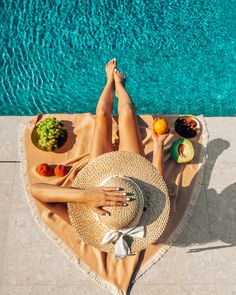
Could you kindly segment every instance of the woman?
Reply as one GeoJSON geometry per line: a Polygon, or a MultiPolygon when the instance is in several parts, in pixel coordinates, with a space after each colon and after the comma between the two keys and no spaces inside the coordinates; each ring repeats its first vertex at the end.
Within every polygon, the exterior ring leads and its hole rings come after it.
{"type": "MultiPolygon", "coordinates": [[[[135,108],[122,82],[125,80],[125,76],[116,69],[116,60],[113,59],[107,63],[106,68],[107,81],[97,104],[96,111],[95,125],[89,161],[90,161],[102,154],[113,151],[112,140],[112,122],[113,94],[114,86],[118,99],[119,142],[119,151],[129,151],[140,154],[145,157],[144,151],[136,115],[135,108]]],[[[32,185],[31,190],[32,196],[66,221],[70,223],[66,203],[69,202],[80,202],[85,204],[95,212],[103,215],[110,213],[102,208],[104,206],[127,206],[129,201],[125,194],[119,188],[109,187],[97,187],[85,190],[74,188],[59,187],[54,185],[39,183],[32,185]]],[[[154,131],[152,134],[154,145],[153,164],[164,178],[163,155],[163,143],[168,134],[157,136],[154,131]]]]}

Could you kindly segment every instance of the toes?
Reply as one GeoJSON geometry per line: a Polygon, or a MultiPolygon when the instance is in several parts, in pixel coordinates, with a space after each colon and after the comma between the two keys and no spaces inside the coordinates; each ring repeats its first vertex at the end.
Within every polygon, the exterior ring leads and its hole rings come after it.
{"type": "Polygon", "coordinates": [[[119,72],[115,67],[114,72],[114,73],[120,76],[124,79],[125,79],[125,75],[121,72],[119,72]]]}
{"type": "Polygon", "coordinates": [[[106,65],[107,68],[107,66],[116,65],[116,59],[114,58],[110,60],[106,65]]]}
{"type": "Polygon", "coordinates": [[[114,70],[114,74],[118,76],[120,76],[120,72],[115,68],[114,70]]]}
{"type": "Polygon", "coordinates": [[[125,78],[125,75],[121,72],[119,72],[120,76],[122,76],[122,78],[125,78]]]}

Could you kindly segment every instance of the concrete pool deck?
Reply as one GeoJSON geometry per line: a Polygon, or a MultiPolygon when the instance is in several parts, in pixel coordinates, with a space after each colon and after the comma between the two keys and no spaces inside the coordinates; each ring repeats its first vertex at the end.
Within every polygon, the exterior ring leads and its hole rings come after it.
{"type": "MultiPolygon", "coordinates": [[[[159,262],[148,271],[137,281],[132,289],[131,294],[144,295],[196,295],[231,295],[236,294],[236,174],[236,117],[205,117],[209,133],[208,156],[206,163],[202,188],[197,205],[189,223],[174,245],[159,262]]],[[[0,295],[28,294],[39,295],[82,294],[87,295],[94,294],[99,295],[112,294],[97,286],[93,281],[80,271],[76,267],[41,230],[35,222],[29,206],[25,197],[20,175],[20,161],[18,153],[18,135],[19,125],[30,118],[28,117],[7,117],[0,117],[0,135],[1,139],[0,154],[0,289],[0,295]]]]}

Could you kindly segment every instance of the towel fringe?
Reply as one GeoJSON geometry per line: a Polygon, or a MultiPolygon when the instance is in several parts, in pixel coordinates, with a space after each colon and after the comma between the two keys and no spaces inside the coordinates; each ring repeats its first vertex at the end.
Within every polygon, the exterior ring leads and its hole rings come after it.
{"type": "Polygon", "coordinates": [[[132,284],[136,281],[149,269],[156,263],[161,259],[161,258],[168,250],[174,243],[187,225],[195,207],[199,197],[202,187],[202,182],[204,173],[204,169],[206,161],[208,157],[206,150],[207,146],[209,142],[209,133],[207,127],[206,121],[203,115],[196,116],[199,121],[200,121],[202,129],[202,139],[203,139],[202,143],[203,147],[200,154],[199,158],[202,159],[202,163],[198,172],[197,173],[196,183],[200,185],[195,185],[190,200],[183,216],[179,224],[169,237],[165,242],[165,243],[158,252],[151,257],[140,269],[134,279],[132,279],[131,284],[132,284]]]}
{"type": "Polygon", "coordinates": [[[27,160],[26,155],[24,149],[24,138],[27,125],[25,124],[20,124],[19,130],[18,143],[19,150],[19,155],[21,159],[21,177],[23,186],[26,193],[26,198],[30,207],[35,220],[37,224],[41,229],[54,243],[64,254],[67,257],[77,266],[77,268],[85,274],[104,289],[110,292],[115,295],[127,295],[127,291],[123,291],[116,287],[114,285],[103,279],[98,275],[85,263],[82,260],[78,259],[71,249],[43,222],[41,217],[38,211],[35,203],[31,194],[30,187],[28,180],[27,173],[27,160]]]}

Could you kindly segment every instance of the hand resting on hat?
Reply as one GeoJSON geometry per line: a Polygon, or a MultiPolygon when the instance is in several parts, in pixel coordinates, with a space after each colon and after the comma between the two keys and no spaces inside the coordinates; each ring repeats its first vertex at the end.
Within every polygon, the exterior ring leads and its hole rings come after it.
{"type": "Polygon", "coordinates": [[[31,192],[33,197],[39,201],[45,203],[56,203],[77,202],[85,204],[91,209],[97,213],[103,215],[109,214],[109,212],[103,209],[103,206],[127,206],[127,202],[129,199],[124,192],[120,191],[118,187],[98,187],[87,189],[69,188],[57,186],[49,184],[41,183],[36,183],[31,186],[31,192]]]}
{"type": "Polygon", "coordinates": [[[119,191],[119,188],[113,187],[96,187],[90,189],[84,190],[83,195],[81,202],[85,204],[91,209],[97,213],[103,215],[110,215],[110,213],[102,208],[104,206],[125,206],[129,205],[126,203],[131,199],[127,198],[126,193],[119,191]]]}

